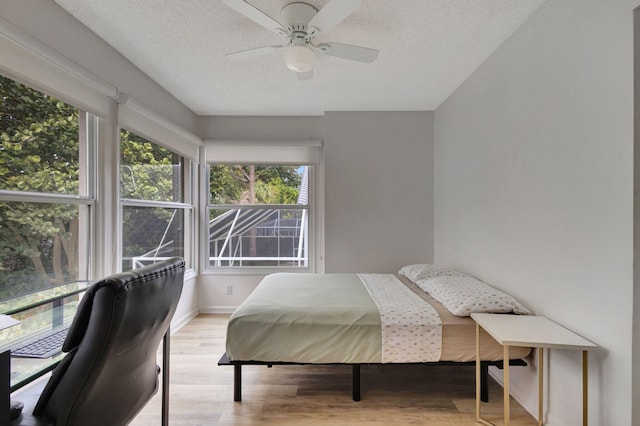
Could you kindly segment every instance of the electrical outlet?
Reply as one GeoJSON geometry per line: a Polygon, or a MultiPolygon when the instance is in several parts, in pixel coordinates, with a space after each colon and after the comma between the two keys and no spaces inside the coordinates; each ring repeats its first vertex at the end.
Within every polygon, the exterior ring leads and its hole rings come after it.
{"type": "Polygon", "coordinates": [[[227,295],[233,295],[233,285],[227,285],[227,295]]]}

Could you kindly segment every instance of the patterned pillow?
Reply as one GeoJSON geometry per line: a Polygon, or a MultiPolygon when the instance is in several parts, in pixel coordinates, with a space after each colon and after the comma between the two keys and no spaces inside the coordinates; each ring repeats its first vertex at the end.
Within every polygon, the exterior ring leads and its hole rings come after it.
{"type": "Polygon", "coordinates": [[[417,285],[446,307],[455,316],[468,316],[473,312],[500,313],[531,314],[528,310],[509,295],[492,287],[485,283],[469,276],[450,277],[437,277],[419,281],[417,285]]]}
{"type": "Polygon", "coordinates": [[[412,264],[402,267],[398,272],[398,274],[404,276],[413,282],[416,283],[421,280],[443,276],[469,276],[466,274],[449,268],[445,268],[432,264],[412,264]]]}

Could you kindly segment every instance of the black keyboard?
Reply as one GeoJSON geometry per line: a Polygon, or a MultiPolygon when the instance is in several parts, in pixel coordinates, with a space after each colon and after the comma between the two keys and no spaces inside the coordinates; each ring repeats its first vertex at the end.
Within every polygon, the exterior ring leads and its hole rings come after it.
{"type": "Polygon", "coordinates": [[[63,328],[41,337],[22,346],[11,350],[11,356],[15,357],[32,358],[48,358],[60,353],[69,328],[63,328]]]}

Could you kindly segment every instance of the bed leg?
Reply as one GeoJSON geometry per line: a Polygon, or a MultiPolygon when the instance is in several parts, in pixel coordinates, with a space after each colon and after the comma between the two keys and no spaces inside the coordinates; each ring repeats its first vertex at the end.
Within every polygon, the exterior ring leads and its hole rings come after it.
{"type": "Polygon", "coordinates": [[[489,398],[488,379],[488,371],[489,365],[487,362],[481,361],[481,394],[480,398],[482,402],[488,402],[489,398]]]}
{"type": "Polygon", "coordinates": [[[241,371],[242,366],[238,364],[234,365],[234,401],[238,402],[241,401],[241,395],[242,369],[241,371]]]}
{"type": "Polygon", "coordinates": [[[352,367],[352,396],[354,401],[361,401],[360,388],[360,365],[355,363],[352,367]]]}

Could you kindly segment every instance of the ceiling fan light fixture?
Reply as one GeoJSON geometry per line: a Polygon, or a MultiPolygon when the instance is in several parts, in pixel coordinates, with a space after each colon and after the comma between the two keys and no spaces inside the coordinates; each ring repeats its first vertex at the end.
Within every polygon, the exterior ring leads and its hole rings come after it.
{"type": "Polygon", "coordinates": [[[311,78],[317,54],[332,56],[344,59],[366,63],[372,63],[378,55],[378,50],[349,44],[337,43],[330,43],[314,44],[316,37],[329,31],[353,13],[361,4],[362,0],[328,0],[324,6],[319,10],[315,7],[302,1],[296,1],[287,4],[282,8],[280,22],[276,21],[269,15],[252,5],[246,0],[221,0],[228,6],[265,28],[286,38],[286,44],[259,47],[226,54],[227,58],[234,60],[248,58],[278,51],[284,51],[285,64],[289,70],[298,73],[298,79],[302,81],[311,78]]]}
{"type": "Polygon", "coordinates": [[[310,71],[312,69],[315,62],[315,53],[305,45],[295,45],[295,44],[286,48],[284,54],[286,64],[289,70],[296,72],[302,73],[310,71]]]}

